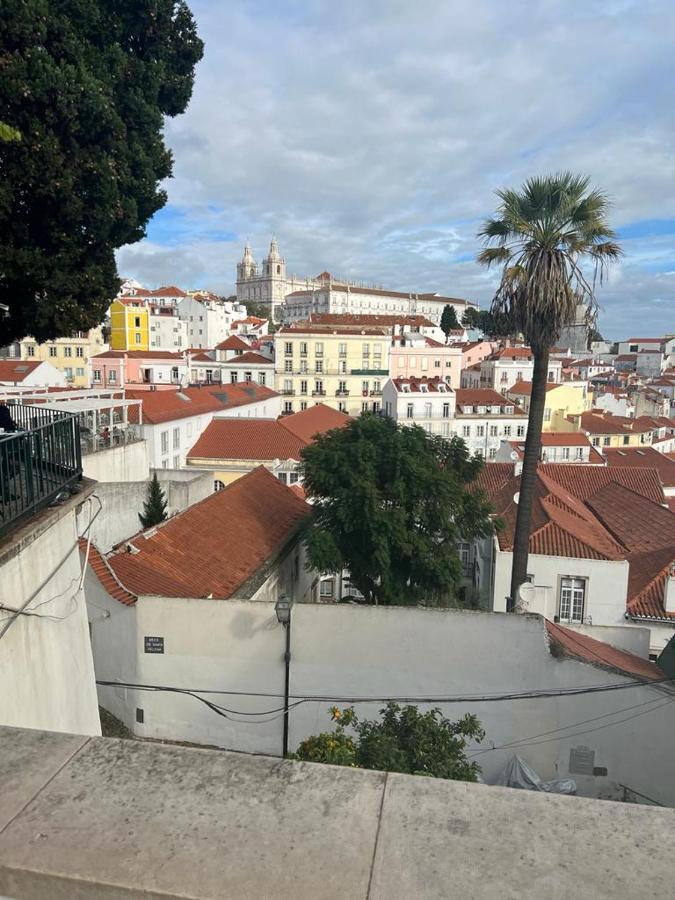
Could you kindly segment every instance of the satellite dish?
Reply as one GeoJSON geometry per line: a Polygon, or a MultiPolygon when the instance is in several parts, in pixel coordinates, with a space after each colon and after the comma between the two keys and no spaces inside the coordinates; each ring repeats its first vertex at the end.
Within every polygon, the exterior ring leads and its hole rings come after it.
{"type": "Polygon", "coordinates": [[[519,501],[520,492],[519,491],[515,493],[513,499],[514,504],[518,505],[519,501]]]}
{"type": "Polygon", "coordinates": [[[529,582],[525,582],[518,587],[517,594],[516,608],[520,611],[526,612],[535,598],[536,592],[535,586],[529,582]]]}

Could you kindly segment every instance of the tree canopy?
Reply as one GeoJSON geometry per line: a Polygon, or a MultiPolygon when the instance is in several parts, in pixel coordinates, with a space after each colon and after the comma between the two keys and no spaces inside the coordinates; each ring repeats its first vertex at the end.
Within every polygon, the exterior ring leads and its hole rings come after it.
{"type": "Polygon", "coordinates": [[[441,329],[447,337],[452,330],[456,330],[461,327],[457,317],[455,308],[449,304],[445,304],[441,318],[440,325],[441,329]]]}
{"type": "Polygon", "coordinates": [[[0,140],[0,302],[9,306],[9,314],[0,320],[0,346],[29,334],[42,341],[99,324],[118,286],[114,249],[144,238],[146,222],[167,200],[157,183],[171,175],[172,157],[163,140],[164,117],[183,113],[192,93],[194,69],[204,50],[191,13],[183,0],[146,0],[142,3],[121,3],[114,0],[6,0],[0,19],[0,42],[4,51],[0,86],[0,121],[11,129],[12,140],[0,140]]]}
{"type": "Polygon", "coordinates": [[[513,325],[509,318],[502,313],[498,314],[492,311],[486,310],[480,310],[470,307],[465,310],[462,319],[462,325],[467,328],[475,329],[482,332],[485,337],[490,338],[504,337],[512,334],[514,330],[513,325]]]}
{"type": "Polygon", "coordinates": [[[475,763],[468,760],[464,751],[470,739],[480,742],[485,733],[475,715],[467,714],[455,722],[446,719],[438,708],[421,713],[416,706],[400,706],[390,701],[380,712],[381,720],[360,720],[352,706],[342,710],[334,706],[330,714],[336,725],[335,732],[323,732],[302,742],[294,756],[302,760],[385,771],[390,771],[456,780],[476,781],[481,768],[475,763]],[[348,733],[350,727],[355,735],[348,733]]]}
{"type": "Polygon", "coordinates": [[[305,538],[311,565],[319,571],[337,572],[347,567],[353,582],[369,603],[402,605],[451,603],[461,575],[461,566],[455,543],[492,532],[488,503],[478,490],[467,490],[484,464],[479,457],[471,457],[463,441],[456,437],[449,440],[430,434],[418,426],[400,426],[390,417],[365,414],[344,427],[323,434],[302,451],[303,488],[315,503],[305,538]]]}
{"type": "Polygon", "coordinates": [[[139,513],[139,519],[143,528],[148,528],[158,524],[167,519],[167,502],[163,491],[159,483],[156,472],[148,484],[146,500],[144,501],[143,514],[139,513]]]}

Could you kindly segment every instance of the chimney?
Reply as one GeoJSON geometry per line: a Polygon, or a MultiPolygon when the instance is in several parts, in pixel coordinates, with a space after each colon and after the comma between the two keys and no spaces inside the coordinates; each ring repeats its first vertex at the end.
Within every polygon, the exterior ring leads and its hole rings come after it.
{"type": "Polygon", "coordinates": [[[664,607],[667,613],[675,613],[675,562],[670,567],[667,579],[666,580],[664,594],[664,607]]]}

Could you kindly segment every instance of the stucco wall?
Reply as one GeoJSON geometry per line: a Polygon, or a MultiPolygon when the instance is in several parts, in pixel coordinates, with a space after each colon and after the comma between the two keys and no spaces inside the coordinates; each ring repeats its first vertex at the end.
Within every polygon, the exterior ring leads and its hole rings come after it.
{"type": "MultiPolygon", "coordinates": [[[[0,597],[6,606],[17,608],[32,597],[27,609],[34,611],[35,615],[18,615],[0,641],[0,720],[3,725],[94,735],[100,734],[92,654],[89,638],[84,593],[78,590],[81,568],[77,542],[75,504],[71,501],[71,508],[42,513],[22,531],[24,537],[19,547],[16,542],[17,534],[12,532],[0,545],[0,597]],[[33,527],[47,518],[49,525],[38,533],[33,527]]],[[[12,613],[3,610],[1,624],[5,626],[12,613]]],[[[86,519],[90,514],[90,501],[83,502],[86,519]]]]}
{"type": "MultiPolygon", "coordinates": [[[[538,617],[421,609],[301,604],[293,609],[291,639],[291,697],[331,696],[346,706],[352,698],[476,696],[623,683],[621,675],[568,659],[557,659],[549,652],[542,620],[538,617]]],[[[127,639],[138,655],[133,673],[143,683],[231,692],[203,694],[228,710],[222,718],[190,696],[150,691],[138,697],[145,723],[131,725],[140,736],[181,740],[277,755],[281,753],[285,631],[276,621],[273,603],[140,598],[136,611],[138,632],[127,639]],[[144,653],[144,636],[164,636],[164,654],[144,653]],[[259,719],[236,712],[269,712],[259,719]]],[[[675,804],[675,762],[671,753],[674,719],[672,697],[655,688],[642,687],[574,696],[449,703],[433,700],[451,719],[473,711],[488,733],[477,758],[489,782],[515,751],[503,745],[524,740],[516,751],[546,779],[568,775],[570,749],[584,746],[595,752],[594,766],[607,768],[607,776],[575,776],[580,794],[613,796],[618,782],[663,802],[675,804]]],[[[332,728],[327,713],[332,700],[308,701],[291,710],[290,748],[311,734],[332,728]]],[[[96,648],[98,677],[132,679],[118,669],[103,623],[96,648]]],[[[355,702],[359,714],[372,717],[383,704],[379,698],[373,703],[355,702]]],[[[131,622],[134,611],[119,607],[131,622]]]]}
{"type": "Polygon", "coordinates": [[[112,447],[93,453],[83,455],[82,459],[84,475],[99,482],[132,482],[145,481],[149,475],[149,458],[147,442],[143,441],[112,447]]]}

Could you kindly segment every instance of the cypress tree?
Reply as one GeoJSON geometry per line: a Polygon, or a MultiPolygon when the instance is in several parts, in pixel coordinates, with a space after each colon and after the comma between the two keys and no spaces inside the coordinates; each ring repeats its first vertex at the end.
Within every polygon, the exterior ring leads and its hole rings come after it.
{"type": "Polygon", "coordinates": [[[455,330],[460,328],[460,324],[458,321],[455,308],[448,304],[444,308],[440,323],[440,327],[447,338],[451,330],[455,330]]]}
{"type": "Polygon", "coordinates": [[[148,528],[158,524],[167,519],[167,515],[166,511],[167,503],[164,493],[159,483],[156,472],[148,485],[147,498],[144,503],[143,514],[139,513],[139,518],[143,528],[148,528]]]}

